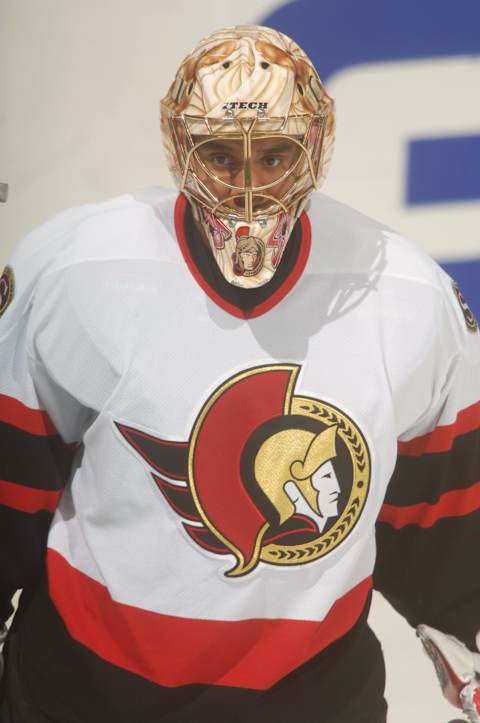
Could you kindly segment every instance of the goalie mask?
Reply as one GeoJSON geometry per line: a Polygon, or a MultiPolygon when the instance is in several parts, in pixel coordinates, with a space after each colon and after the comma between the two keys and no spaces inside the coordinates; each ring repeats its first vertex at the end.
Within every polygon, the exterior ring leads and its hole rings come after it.
{"type": "Polygon", "coordinates": [[[161,123],[168,165],[178,187],[189,199],[197,225],[201,226],[220,269],[227,281],[243,288],[258,287],[269,281],[277,268],[294,225],[301,213],[310,194],[324,180],[333,147],[334,133],[334,103],[325,91],[311,62],[302,50],[287,36],[268,28],[257,26],[238,26],[219,31],[202,40],[183,62],[170,89],[161,103],[161,123]]]}

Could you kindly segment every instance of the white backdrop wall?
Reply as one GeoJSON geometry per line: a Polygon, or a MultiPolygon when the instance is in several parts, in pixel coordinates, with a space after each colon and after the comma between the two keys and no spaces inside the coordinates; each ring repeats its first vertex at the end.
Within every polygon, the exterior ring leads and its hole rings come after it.
{"type": "Polygon", "coordinates": [[[0,0],[0,181],[9,183],[8,203],[0,206],[0,254],[3,261],[17,238],[56,211],[154,184],[172,185],[164,162],[158,126],[159,101],[166,91],[180,62],[202,36],[224,25],[252,22],[275,4],[266,0],[243,0],[235,2],[176,0],[46,0],[0,0]]]}
{"type": "MultiPolygon", "coordinates": [[[[200,37],[223,25],[258,22],[289,3],[270,0],[199,1],[121,0],[0,0],[0,181],[10,183],[9,202],[0,205],[0,268],[16,239],[56,211],[151,185],[171,185],[163,158],[158,128],[158,103],[172,79],[176,68],[200,37]]],[[[406,139],[461,134],[480,134],[480,60],[471,54],[467,56],[353,64],[330,75],[329,90],[336,97],[339,114],[337,149],[331,174],[324,190],[412,236],[440,259],[480,259],[480,198],[409,206],[405,201],[406,139]]],[[[429,663],[423,657],[412,631],[377,597],[371,619],[385,646],[388,668],[388,689],[391,706],[390,723],[443,721],[453,712],[440,698],[429,663]]],[[[328,27],[318,26],[319,54],[328,27]]],[[[367,10],[371,2],[355,0],[367,10]]],[[[299,12],[310,3],[298,3],[299,12]]],[[[383,0],[385,8],[394,0],[383,0]]]]}
{"type": "MultiPolygon", "coordinates": [[[[154,0],[44,0],[0,0],[0,180],[10,184],[9,204],[0,207],[0,261],[4,259],[15,239],[57,210],[153,184],[171,185],[165,168],[158,130],[158,103],[181,60],[200,37],[226,24],[257,22],[285,5],[309,6],[309,2],[287,3],[270,0],[244,0],[237,2],[179,0],[171,3],[154,0]]],[[[480,133],[480,55],[355,64],[329,77],[329,91],[336,97],[338,108],[338,140],[332,171],[325,190],[416,239],[440,259],[480,257],[480,199],[409,206],[403,201],[406,170],[406,138],[480,133]]],[[[320,66],[323,29],[318,35],[320,66]]],[[[358,2],[368,10],[369,1],[358,2]]],[[[382,0],[386,7],[395,0],[382,0]]]]}

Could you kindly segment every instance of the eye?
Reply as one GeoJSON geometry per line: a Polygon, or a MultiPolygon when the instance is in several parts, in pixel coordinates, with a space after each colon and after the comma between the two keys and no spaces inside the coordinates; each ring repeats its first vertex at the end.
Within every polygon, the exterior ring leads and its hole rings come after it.
{"type": "Polygon", "coordinates": [[[268,69],[269,65],[269,63],[265,61],[262,61],[260,64],[263,69],[268,69]]]}
{"type": "Polygon", "coordinates": [[[222,65],[222,66],[224,69],[228,69],[230,67],[231,63],[230,61],[225,61],[222,65]]]}
{"type": "Polygon", "coordinates": [[[265,156],[263,160],[263,164],[268,168],[270,169],[278,167],[278,166],[281,162],[281,161],[278,157],[274,156],[265,156]]]}
{"type": "Polygon", "coordinates": [[[224,154],[216,154],[211,157],[211,162],[216,166],[220,168],[225,168],[229,166],[231,161],[230,157],[228,155],[224,154]]]}

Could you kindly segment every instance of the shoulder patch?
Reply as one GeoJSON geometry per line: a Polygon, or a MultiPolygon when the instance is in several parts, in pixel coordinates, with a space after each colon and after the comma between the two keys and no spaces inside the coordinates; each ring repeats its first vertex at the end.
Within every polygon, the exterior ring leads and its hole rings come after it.
{"type": "Polygon", "coordinates": [[[461,308],[466,324],[468,330],[474,332],[478,331],[478,324],[476,319],[473,313],[469,307],[462,293],[459,288],[458,284],[452,280],[452,286],[454,293],[461,308]]]}
{"type": "Polygon", "coordinates": [[[1,317],[13,299],[15,287],[13,270],[10,266],[6,266],[0,279],[0,317],[1,317]]]}

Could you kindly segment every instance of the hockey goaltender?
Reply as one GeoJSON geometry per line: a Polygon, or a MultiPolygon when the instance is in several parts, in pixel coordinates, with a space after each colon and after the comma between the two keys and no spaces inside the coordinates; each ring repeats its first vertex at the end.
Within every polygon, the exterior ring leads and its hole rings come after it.
{"type": "Polygon", "coordinates": [[[478,632],[480,627],[480,339],[476,322],[456,284],[410,241],[317,191],[327,172],[334,142],[334,105],[307,56],[292,39],[268,28],[248,26],[223,29],[202,40],[182,64],[161,105],[161,126],[168,163],[179,192],[156,189],[62,212],[21,240],[0,280],[0,508],[1,620],[10,618],[12,594],[23,588],[19,608],[6,640],[0,720],[5,723],[383,723],[387,715],[382,648],[367,623],[372,588],[377,588],[414,627],[435,664],[445,695],[473,721],[480,721],[478,632]]]}

